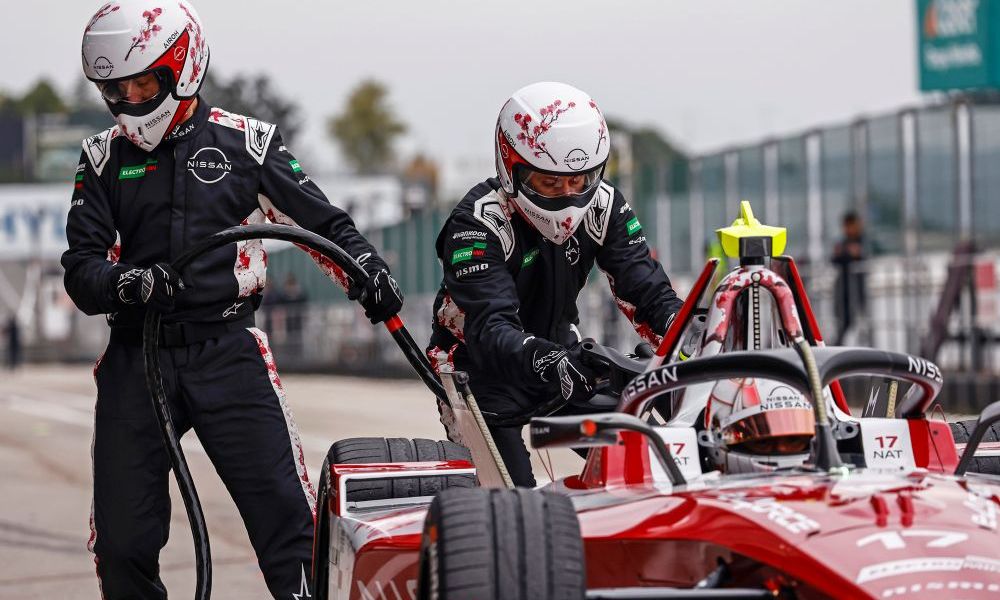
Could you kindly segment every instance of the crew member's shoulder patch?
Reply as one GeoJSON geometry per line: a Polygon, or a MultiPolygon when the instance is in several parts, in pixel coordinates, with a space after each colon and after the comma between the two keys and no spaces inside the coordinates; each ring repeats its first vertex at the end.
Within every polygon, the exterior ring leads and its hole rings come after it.
{"type": "Polygon", "coordinates": [[[215,107],[211,108],[208,120],[210,122],[241,131],[246,131],[246,125],[247,117],[227,111],[220,108],[215,107]]]}
{"type": "Polygon", "coordinates": [[[82,144],[84,150],[92,167],[98,175],[101,175],[103,169],[109,160],[111,152],[111,142],[120,135],[120,128],[116,125],[104,131],[89,137],[84,140],[82,144]]]}
{"type": "Polygon", "coordinates": [[[509,260],[514,251],[515,243],[513,228],[509,218],[501,203],[501,199],[495,191],[475,201],[473,212],[473,216],[482,223],[499,238],[504,252],[505,260],[509,260]]]}
{"type": "Polygon", "coordinates": [[[605,182],[602,182],[595,194],[595,198],[586,214],[584,223],[586,231],[600,246],[604,244],[612,214],[613,203],[615,195],[614,188],[605,182]]]}
{"type": "Polygon", "coordinates": [[[271,140],[276,130],[276,126],[272,124],[252,118],[247,117],[246,120],[246,149],[259,164],[263,165],[264,160],[271,140]]]}

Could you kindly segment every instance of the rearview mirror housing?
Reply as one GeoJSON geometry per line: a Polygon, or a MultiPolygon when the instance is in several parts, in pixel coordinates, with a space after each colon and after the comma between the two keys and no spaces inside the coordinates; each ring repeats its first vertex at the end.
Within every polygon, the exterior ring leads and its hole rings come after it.
{"type": "Polygon", "coordinates": [[[573,416],[532,418],[530,426],[530,440],[533,448],[607,446],[617,444],[619,431],[633,431],[642,434],[653,449],[658,460],[674,485],[684,485],[686,481],[664,441],[649,424],[629,414],[615,412],[573,416]]]}
{"type": "Polygon", "coordinates": [[[530,439],[532,447],[537,449],[563,447],[595,447],[616,445],[618,441],[617,431],[600,429],[593,420],[583,416],[536,418],[531,420],[530,429],[530,439]]]}

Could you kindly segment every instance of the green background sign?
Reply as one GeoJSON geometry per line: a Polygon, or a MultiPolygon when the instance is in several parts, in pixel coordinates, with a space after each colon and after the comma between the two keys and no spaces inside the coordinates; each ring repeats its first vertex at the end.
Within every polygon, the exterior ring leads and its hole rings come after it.
{"type": "Polygon", "coordinates": [[[961,89],[994,88],[1000,87],[1000,44],[995,38],[1000,32],[1000,0],[917,0],[918,57],[920,74],[920,89],[924,91],[961,89]]]}

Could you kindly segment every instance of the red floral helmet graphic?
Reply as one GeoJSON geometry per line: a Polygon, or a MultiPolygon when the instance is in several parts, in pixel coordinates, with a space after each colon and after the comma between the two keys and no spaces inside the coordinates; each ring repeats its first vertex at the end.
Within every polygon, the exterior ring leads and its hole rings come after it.
{"type": "Polygon", "coordinates": [[[82,46],[83,71],[86,77],[97,85],[124,135],[143,150],[150,151],[177,125],[189,109],[200,89],[209,63],[209,50],[198,15],[186,0],[121,0],[104,4],[91,18],[85,29],[82,46]]]}
{"type": "Polygon", "coordinates": [[[605,121],[599,108],[589,95],[570,85],[553,82],[539,82],[516,91],[502,108],[497,122],[495,148],[497,171],[502,188],[513,201],[516,210],[544,236],[557,244],[562,244],[573,235],[590,206],[599,187],[610,149],[610,141],[605,121]]]}

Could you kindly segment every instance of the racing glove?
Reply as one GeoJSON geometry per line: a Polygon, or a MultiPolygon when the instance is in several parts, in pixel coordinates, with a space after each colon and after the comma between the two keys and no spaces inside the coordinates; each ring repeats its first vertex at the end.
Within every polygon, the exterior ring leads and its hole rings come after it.
{"type": "Polygon", "coordinates": [[[542,383],[558,383],[560,396],[571,404],[584,404],[594,395],[597,385],[598,373],[585,364],[581,357],[581,346],[578,344],[569,349],[542,339],[531,337],[524,341],[527,356],[531,363],[531,369],[542,383]]]}
{"type": "Polygon", "coordinates": [[[118,298],[125,305],[132,305],[139,304],[146,305],[162,313],[173,311],[175,300],[175,293],[187,288],[178,273],[172,269],[168,263],[160,262],[147,269],[132,268],[119,273],[116,285],[118,298]]]}
{"type": "Polygon", "coordinates": [[[353,285],[348,291],[349,299],[359,301],[365,310],[365,314],[372,324],[383,322],[395,315],[401,310],[403,302],[403,296],[396,282],[385,268],[380,268],[370,273],[368,279],[360,284],[353,285]]]}

